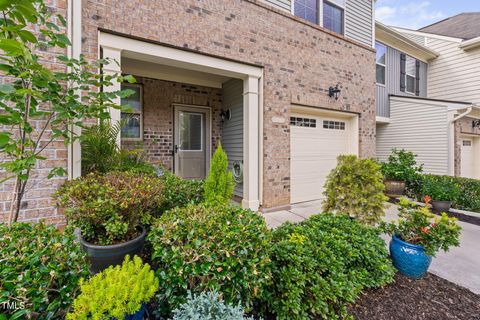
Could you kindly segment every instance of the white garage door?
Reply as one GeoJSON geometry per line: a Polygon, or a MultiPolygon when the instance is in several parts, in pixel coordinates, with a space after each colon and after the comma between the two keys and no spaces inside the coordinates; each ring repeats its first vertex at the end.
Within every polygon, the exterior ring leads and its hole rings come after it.
{"type": "Polygon", "coordinates": [[[355,154],[358,152],[356,148],[358,140],[358,133],[356,129],[355,121],[350,118],[346,118],[335,116],[296,113],[291,115],[290,121],[291,137],[291,202],[296,203],[315,200],[323,198],[323,187],[327,176],[336,165],[336,158],[342,154],[355,154]]]}
{"type": "Polygon", "coordinates": [[[462,138],[461,151],[461,176],[464,177],[470,178],[474,178],[474,172],[473,143],[473,139],[468,139],[464,138],[463,140],[462,138]]]}

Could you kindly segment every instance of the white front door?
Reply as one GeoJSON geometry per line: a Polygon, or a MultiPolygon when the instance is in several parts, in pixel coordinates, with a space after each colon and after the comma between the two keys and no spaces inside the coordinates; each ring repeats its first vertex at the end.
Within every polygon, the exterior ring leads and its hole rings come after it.
{"type": "Polygon", "coordinates": [[[323,188],[327,177],[331,170],[337,166],[337,156],[344,154],[356,154],[355,149],[354,140],[358,141],[358,133],[354,128],[354,121],[350,118],[346,118],[328,114],[320,114],[296,113],[291,115],[290,123],[291,141],[291,203],[296,203],[315,200],[323,198],[323,188]]]}
{"type": "Polygon", "coordinates": [[[473,139],[463,138],[461,140],[461,176],[464,177],[470,178],[474,178],[474,160],[473,143],[473,139]]]}
{"type": "Polygon", "coordinates": [[[174,106],[175,110],[175,118],[174,127],[175,131],[174,138],[174,150],[175,154],[174,165],[175,174],[186,179],[204,179],[207,174],[210,150],[210,110],[206,108],[185,106],[174,106]]]}

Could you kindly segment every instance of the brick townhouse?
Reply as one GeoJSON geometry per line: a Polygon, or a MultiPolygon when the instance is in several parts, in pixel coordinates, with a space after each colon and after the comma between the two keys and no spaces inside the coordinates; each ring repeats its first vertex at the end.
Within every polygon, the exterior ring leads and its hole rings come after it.
{"type": "MultiPolygon", "coordinates": [[[[51,0],[48,5],[68,18],[68,29],[73,45],[68,54],[75,57],[82,53],[92,59],[107,57],[116,59],[120,64],[106,66],[103,72],[133,74],[139,83],[129,86],[137,93],[124,101],[135,108],[128,114],[112,111],[112,120],[126,119],[127,123],[119,140],[123,148],[143,148],[151,162],[159,164],[185,178],[204,178],[208,172],[211,154],[220,140],[228,155],[231,167],[235,168],[237,183],[235,193],[245,208],[269,210],[320,198],[325,177],[335,165],[338,154],[356,154],[362,157],[374,157],[376,142],[375,93],[374,0],[180,0],[176,1],[114,0],[51,0]]],[[[33,180],[37,184],[29,190],[21,214],[21,220],[47,219],[52,222],[61,222],[62,218],[49,196],[63,180],[33,180]]],[[[65,166],[71,179],[80,176],[81,148],[77,143],[66,150],[60,142],[45,152],[48,159],[39,163],[38,176],[51,165],[65,166]]],[[[9,186],[5,183],[0,190],[1,220],[7,215],[9,186]]],[[[120,89],[121,84],[104,90],[120,89]]]]}

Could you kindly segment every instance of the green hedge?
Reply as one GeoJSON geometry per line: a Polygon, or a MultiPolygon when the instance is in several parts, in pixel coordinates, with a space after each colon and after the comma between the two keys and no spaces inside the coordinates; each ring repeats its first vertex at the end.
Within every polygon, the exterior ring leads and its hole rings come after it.
{"type": "Polygon", "coordinates": [[[393,281],[394,269],[388,257],[388,252],[384,241],[380,238],[378,229],[364,226],[345,215],[320,214],[312,217],[298,224],[286,223],[274,231],[273,240],[271,244],[272,278],[271,286],[265,290],[264,299],[264,305],[267,313],[273,313],[275,319],[284,320],[325,319],[344,319],[348,317],[346,307],[348,303],[353,303],[364,289],[378,287],[393,281]]]}
{"type": "Polygon", "coordinates": [[[414,196],[417,200],[421,201],[425,195],[430,195],[429,192],[435,185],[439,188],[445,189],[448,185],[449,193],[455,195],[450,199],[453,203],[453,207],[462,210],[480,212],[480,180],[459,177],[445,176],[426,174],[425,175],[421,175],[419,179],[413,183],[408,185],[408,191],[409,195],[414,196]]]}
{"type": "Polygon", "coordinates": [[[52,226],[41,224],[16,223],[11,226],[0,225],[0,303],[8,302],[16,304],[17,309],[7,309],[5,305],[0,304],[0,315],[6,315],[10,319],[63,319],[66,312],[70,307],[77,292],[80,278],[88,276],[88,265],[84,254],[72,233],[67,231],[63,233],[52,226]]]}

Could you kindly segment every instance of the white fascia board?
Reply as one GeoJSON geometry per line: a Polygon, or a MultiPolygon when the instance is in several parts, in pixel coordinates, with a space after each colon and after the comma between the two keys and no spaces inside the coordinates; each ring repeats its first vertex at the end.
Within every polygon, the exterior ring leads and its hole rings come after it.
{"type": "Polygon", "coordinates": [[[429,38],[433,38],[448,41],[460,43],[464,40],[461,38],[452,37],[446,36],[430,33],[419,31],[401,28],[402,27],[390,27],[400,33],[408,33],[414,35],[423,36],[429,38]]]}
{"type": "Polygon", "coordinates": [[[262,77],[262,68],[250,65],[188,51],[125,37],[104,32],[100,32],[99,37],[99,45],[104,48],[112,48],[122,51],[122,56],[145,61],[181,67],[193,70],[230,77],[243,79],[247,76],[252,76],[258,78],[262,77]]]}
{"type": "Polygon", "coordinates": [[[469,50],[474,49],[480,47],[480,37],[477,37],[472,39],[464,41],[459,45],[460,48],[464,50],[469,50]]]}

